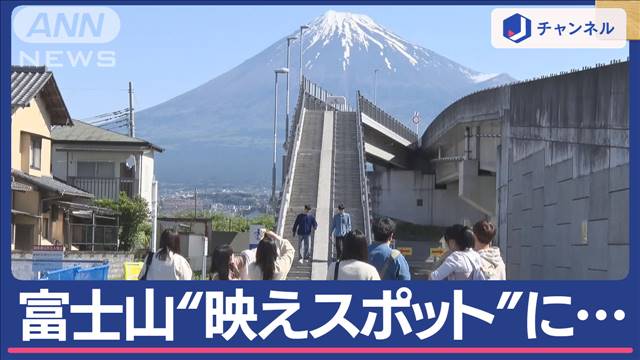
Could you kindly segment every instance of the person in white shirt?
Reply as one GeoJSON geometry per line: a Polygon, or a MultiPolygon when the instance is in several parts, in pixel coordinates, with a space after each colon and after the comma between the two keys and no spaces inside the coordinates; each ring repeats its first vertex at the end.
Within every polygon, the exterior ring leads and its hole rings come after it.
{"type": "Polygon", "coordinates": [[[144,280],[192,280],[192,270],[187,260],[179,254],[178,246],[179,242],[179,235],[173,230],[167,229],[161,234],[160,243],[160,249],[156,254],[150,253],[147,257],[139,275],[139,279],[144,280]]]}
{"type": "Polygon", "coordinates": [[[239,255],[235,255],[232,248],[227,244],[216,247],[213,252],[211,268],[212,280],[249,280],[248,270],[249,264],[255,262],[255,249],[242,251],[239,255]]]}
{"type": "Polygon", "coordinates": [[[291,268],[295,253],[295,250],[289,241],[270,231],[261,230],[264,234],[258,245],[256,251],[255,262],[249,264],[248,271],[248,276],[250,280],[285,280],[291,268]]]}
{"type": "Polygon", "coordinates": [[[327,280],[381,280],[376,268],[368,263],[368,243],[364,234],[358,230],[347,232],[342,242],[342,250],[341,259],[335,262],[330,265],[327,274],[327,280]]]}
{"type": "Polygon", "coordinates": [[[447,245],[452,252],[437,269],[430,274],[430,280],[487,280],[482,270],[482,260],[479,254],[473,250],[475,241],[475,237],[470,228],[459,224],[448,227],[444,235],[447,245]]]}

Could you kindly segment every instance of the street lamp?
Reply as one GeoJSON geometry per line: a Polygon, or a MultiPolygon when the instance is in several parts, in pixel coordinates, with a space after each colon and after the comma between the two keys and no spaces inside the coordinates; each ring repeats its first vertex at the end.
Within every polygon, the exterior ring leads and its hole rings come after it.
{"type": "Polygon", "coordinates": [[[276,187],[276,173],[277,151],[277,116],[278,94],[278,74],[288,74],[289,70],[288,68],[280,68],[274,70],[275,75],[274,102],[274,123],[273,134],[274,138],[273,149],[273,156],[272,179],[272,188],[271,199],[273,204],[275,205],[276,199],[275,195],[276,187]]]}
{"type": "MultiPolygon", "coordinates": [[[[285,134],[285,138],[284,145],[285,151],[288,147],[289,133],[289,129],[290,107],[290,81],[289,72],[287,71],[286,78],[287,82],[286,87],[286,113],[285,134]]],[[[298,38],[295,36],[288,36],[287,39],[286,65],[287,70],[288,69],[290,68],[290,45],[292,41],[298,38]]]]}
{"type": "Polygon", "coordinates": [[[377,74],[379,71],[379,69],[374,69],[374,83],[373,96],[374,104],[377,104],[377,74]]]}
{"type": "Polygon", "coordinates": [[[303,58],[303,31],[310,28],[306,25],[302,25],[301,27],[300,25],[300,61],[299,78],[300,84],[302,84],[303,74],[303,62],[302,64],[303,58]]]}

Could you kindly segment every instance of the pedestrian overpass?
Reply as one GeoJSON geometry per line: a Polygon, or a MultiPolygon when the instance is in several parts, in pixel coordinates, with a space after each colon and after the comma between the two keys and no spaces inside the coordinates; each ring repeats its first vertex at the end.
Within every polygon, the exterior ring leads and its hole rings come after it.
{"type": "Polygon", "coordinates": [[[304,78],[292,123],[287,152],[284,158],[283,171],[284,177],[278,216],[277,233],[291,239],[291,230],[296,217],[302,211],[306,203],[312,206],[319,226],[314,236],[313,259],[310,263],[298,264],[299,249],[296,239],[291,240],[296,250],[296,259],[288,279],[325,279],[328,264],[332,259],[333,251],[330,241],[330,224],[337,204],[343,204],[351,216],[353,229],[361,229],[371,240],[369,199],[365,165],[367,161],[405,169],[410,166],[410,154],[416,147],[417,135],[357,93],[358,105],[355,109],[345,104],[330,104],[330,93],[304,78]]]}

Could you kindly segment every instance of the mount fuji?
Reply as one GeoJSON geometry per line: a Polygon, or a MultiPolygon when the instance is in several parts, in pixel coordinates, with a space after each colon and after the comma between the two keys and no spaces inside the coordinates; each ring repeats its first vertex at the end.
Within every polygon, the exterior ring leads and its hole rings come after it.
{"type": "MultiPolygon", "coordinates": [[[[158,178],[162,181],[175,181],[191,183],[248,184],[270,184],[271,154],[273,123],[273,70],[286,64],[286,36],[261,52],[225,73],[210,80],[198,87],[165,102],[137,113],[138,135],[164,147],[168,150],[158,158],[158,178]]],[[[343,95],[354,105],[356,90],[372,100],[374,71],[377,77],[376,96],[377,104],[386,111],[411,127],[410,116],[415,111],[421,112],[423,120],[422,129],[449,103],[472,91],[513,81],[508,74],[485,74],[466,67],[419,45],[411,44],[365,15],[329,11],[309,23],[303,39],[303,67],[305,76],[335,95],[343,95]]],[[[299,40],[293,40],[291,47],[291,114],[297,95],[299,40]]],[[[284,95],[281,95],[279,122],[279,139],[284,134],[284,95]]],[[[280,94],[285,94],[284,81],[280,81],[280,94]]],[[[297,31],[289,35],[299,36],[297,31]]]]}

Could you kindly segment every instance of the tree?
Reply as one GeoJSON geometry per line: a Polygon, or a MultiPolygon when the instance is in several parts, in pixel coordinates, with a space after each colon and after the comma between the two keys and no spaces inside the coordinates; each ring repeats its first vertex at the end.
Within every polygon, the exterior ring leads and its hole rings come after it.
{"type": "MultiPolygon", "coordinates": [[[[196,213],[196,216],[200,218],[210,218],[211,220],[212,230],[217,231],[242,232],[250,231],[249,230],[250,225],[262,225],[269,229],[275,229],[275,216],[268,214],[261,214],[251,219],[245,217],[233,215],[229,215],[219,212],[211,212],[203,211],[196,213]]],[[[193,218],[194,213],[190,211],[182,211],[174,216],[187,219],[193,218]]]]}
{"type": "Polygon", "coordinates": [[[141,197],[137,196],[130,198],[122,191],[117,202],[110,199],[99,199],[95,200],[95,205],[102,207],[109,208],[118,212],[119,216],[120,229],[119,234],[120,244],[119,249],[126,251],[144,248],[148,247],[151,231],[151,226],[148,220],[150,215],[147,201],[141,197]]]}

